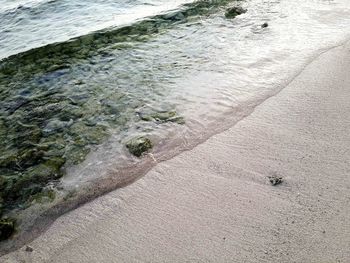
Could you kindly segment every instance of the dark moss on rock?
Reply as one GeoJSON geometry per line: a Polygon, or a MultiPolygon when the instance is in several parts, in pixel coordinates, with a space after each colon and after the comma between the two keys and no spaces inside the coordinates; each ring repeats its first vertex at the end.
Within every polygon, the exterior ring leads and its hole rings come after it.
{"type": "Polygon", "coordinates": [[[11,166],[16,165],[17,161],[17,157],[16,153],[5,153],[4,155],[0,156],[0,168],[6,168],[11,166]]]}
{"type": "Polygon", "coordinates": [[[15,122],[17,123],[12,124],[8,131],[7,135],[7,139],[13,144],[17,145],[17,147],[21,147],[24,144],[30,142],[28,143],[34,144],[39,142],[42,136],[42,132],[40,128],[38,126],[34,125],[29,125],[22,123],[19,121],[15,122]]]}
{"type": "Polygon", "coordinates": [[[94,127],[90,127],[90,128],[86,130],[85,138],[89,143],[90,144],[98,144],[102,143],[104,139],[108,136],[109,136],[109,132],[108,134],[107,129],[105,126],[98,125],[94,127]]]}
{"type": "Polygon", "coordinates": [[[225,15],[226,18],[231,19],[232,19],[239,15],[243,14],[247,12],[247,10],[241,7],[232,7],[228,9],[227,8],[225,15]]]}
{"type": "MultiPolygon", "coordinates": [[[[3,198],[0,196],[0,219],[2,215],[3,214],[4,202],[3,198]]],[[[0,179],[1,181],[1,177],[0,179]]]]}
{"type": "Polygon", "coordinates": [[[76,123],[70,127],[69,134],[70,134],[74,137],[78,139],[77,140],[85,142],[85,145],[90,144],[99,144],[110,134],[107,132],[107,128],[106,126],[98,125],[92,126],[91,124],[90,126],[83,122],[78,122],[76,123]]]}
{"type": "Polygon", "coordinates": [[[130,153],[137,157],[141,157],[144,153],[152,149],[153,147],[151,140],[145,137],[138,137],[130,140],[126,143],[126,147],[127,147],[130,153]]]}
{"type": "Polygon", "coordinates": [[[51,202],[55,199],[56,195],[56,192],[53,190],[49,189],[45,189],[39,192],[34,195],[31,195],[27,202],[28,203],[30,204],[34,202],[37,203],[42,203],[51,202]]]}
{"type": "Polygon", "coordinates": [[[63,174],[62,167],[65,163],[65,159],[61,157],[46,157],[41,161],[43,162],[21,171],[14,171],[11,169],[0,169],[1,174],[0,179],[0,193],[2,209],[10,210],[14,208],[25,208],[28,200],[33,196],[42,192],[48,182],[54,181],[60,178],[63,174]]]}
{"type": "Polygon", "coordinates": [[[61,167],[65,164],[66,160],[66,159],[62,157],[56,156],[57,157],[48,158],[44,164],[48,167],[49,167],[54,170],[60,173],[60,171],[61,167]]]}
{"type": "Polygon", "coordinates": [[[0,241],[8,239],[10,237],[11,237],[15,230],[15,220],[10,218],[4,218],[0,220],[0,241]]]}
{"type": "Polygon", "coordinates": [[[15,151],[5,154],[4,155],[0,157],[0,168],[9,168],[17,170],[21,170],[34,165],[38,163],[43,156],[44,152],[36,148],[27,149],[23,149],[19,151],[15,151]]]}
{"type": "Polygon", "coordinates": [[[46,125],[43,130],[44,136],[48,136],[54,134],[58,132],[62,132],[65,129],[69,127],[73,124],[73,120],[66,121],[62,121],[58,119],[52,119],[54,120],[50,120],[46,125]]]}
{"type": "Polygon", "coordinates": [[[61,163],[47,161],[47,162],[30,168],[25,172],[18,176],[14,178],[9,178],[7,186],[7,192],[4,197],[10,202],[17,203],[25,202],[30,196],[36,194],[41,191],[46,184],[48,182],[59,179],[63,175],[59,167],[63,164],[61,163]]]}

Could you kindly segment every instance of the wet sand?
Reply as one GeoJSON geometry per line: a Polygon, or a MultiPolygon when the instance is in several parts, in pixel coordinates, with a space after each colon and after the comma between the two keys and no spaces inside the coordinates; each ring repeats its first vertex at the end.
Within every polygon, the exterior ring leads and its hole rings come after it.
{"type": "Polygon", "coordinates": [[[105,195],[61,217],[41,236],[29,244],[33,251],[25,251],[25,247],[1,258],[1,262],[305,262],[350,262],[350,112],[350,42],[324,53],[304,69],[286,88],[257,107],[253,113],[228,130],[212,137],[202,144],[167,161],[160,163],[142,178],[133,184],[105,195]],[[267,177],[273,175],[283,177],[283,184],[272,186],[267,177]]]}

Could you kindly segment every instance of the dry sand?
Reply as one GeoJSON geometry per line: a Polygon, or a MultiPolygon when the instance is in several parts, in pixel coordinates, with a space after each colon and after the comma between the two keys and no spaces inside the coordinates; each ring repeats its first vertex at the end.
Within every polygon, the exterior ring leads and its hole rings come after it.
{"type": "Polygon", "coordinates": [[[61,217],[42,235],[30,244],[34,252],[26,252],[24,248],[0,258],[1,262],[197,262],[308,262],[323,263],[350,262],[350,42],[325,53],[315,60],[290,84],[278,94],[258,106],[252,114],[227,131],[212,137],[204,143],[168,161],[160,163],[144,177],[133,184],[105,195],[61,217]],[[266,176],[274,174],[284,177],[284,182],[277,186],[271,186],[266,176]]]}

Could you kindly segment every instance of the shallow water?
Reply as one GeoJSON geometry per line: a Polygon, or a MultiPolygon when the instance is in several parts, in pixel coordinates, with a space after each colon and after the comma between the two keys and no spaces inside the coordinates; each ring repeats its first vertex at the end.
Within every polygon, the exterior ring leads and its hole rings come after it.
{"type": "Polygon", "coordinates": [[[25,208],[42,197],[42,187],[47,196],[52,197],[51,191],[57,187],[71,189],[104,176],[114,176],[106,170],[118,171],[129,164],[137,164],[139,160],[130,156],[124,144],[131,138],[142,135],[151,138],[155,146],[154,157],[159,159],[174,147],[179,151],[192,147],[213,134],[233,125],[236,121],[251,112],[253,108],[280,90],[317,54],[342,42],[349,37],[350,15],[350,3],[342,0],[328,1],[315,0],[275,1],[250,0],[246,1],[203,1],[187,4],[192,1],[163,1],[159,0],[125,1],[55,1],[6,1],[0,10],[0,81],[0,129],[2,160],[3,194],[6,211],[25,208]],[[224,15],[227,6],[240,5],[249,11],[233,19],[226,19],[224,15]],[[270,24],[267,28],[260,27],[263,22],[270,24]],[[160,113],[167,117],[159,118],[160,113]]]}

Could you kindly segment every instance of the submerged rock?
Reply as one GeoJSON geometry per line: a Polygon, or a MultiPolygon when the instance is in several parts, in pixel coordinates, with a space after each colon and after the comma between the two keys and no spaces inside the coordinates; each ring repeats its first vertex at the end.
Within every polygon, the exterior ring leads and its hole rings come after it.
{"type": "Polygon", "coordinates": [[[40,128],[38,126],[34,125],[27,125],[22,123],[18,121],[9,128],[7,135],[7,140],[12,141],[18,147],[24,144],[24,142],[37,143],[39,142],[42,136],[42,132],[40,128]]]}
{"type": "Polygon", "coordinates": [[[10,218],[5,218],[0,220],[0,241],[8,239],[14,233],[15,229],[15,220],[10,218]]]}
{"type": "Polygon", "coordinates": [[[14,151],[7,153],[0,157],[0,168],[6,168],[16,170],[22,170],[33,165],[37,164],[43,156],[43,152],[35,148],[31,148],[33,149],[24,149],[20,151],[14,151]]]}
{"type": "Polygon", "coordinates": [[[58,179],[62,175],[59,169],[59,165],[63,163],[58,164],[54,162],[47,161],[46,163],[42,164],[29,168],[25,174],[18,180],[17,179],[16,185],[19,191],[20,190],[27,186],[29,183],[45,183],[49,181],[54,179],[58,179]]]}
{"type": "Polygon", "coordinates": [[[66,158],[68,166],[69,165],[76,165],[84,161],[86,157],[90,152],[90,148],[89,148],[84,145],[80,145],[74,144],[76,145],[71,145],[67,147],[64,156],[66,158]]]}
{"type": "Polygon", "coordinates": [[[6,153],[1,156],[0,157],[0,168],[5,168],[15,166],[17,162],[17,158],[16,153],[6,153]]]}
{"type": "Polygon", "coordinates": [[[22,151],[17,155],[16,159],[17,163],[16,163],[18,167],[25,168],[35,165],[40,161],[44,154],[44,152],[39,150],[35,148],[31,148],[33,149],[26,149],[22,151]]]}
{"type": "MultiPolygon", "coordinates": [[[[1,217],[3,213],[3,209],[4,205],[3,202],[4,202],[2,197],[0,195],[0,217],[1,217]]],[[[3,178],[1,176],[0,179],[0,190],[2,187],[3,181],[2,183],[3,178]]]]}
{"type": "Polygon", "coordinates": [[[51,72],[55,71],[69,68],[69,65],[65,64],[54,64],[52,65],[47,68],[47,72],[51,72]]]}
{"type": "Polygon", "coordinates": [[[29,117],[28,121],[36,121],[40,123],[44,122],[51,119],[58,119],[64,121],[68,121],[72,118],[74,120],[83,116],[82,110],[76,105],[80,104],[69,97],[69,101],[57,101],[61,99],[59,98],[52,99],[48,104],[42,105],[30,105],[33,107],[27,109],[25,115],[29,117]]]}
{"type": "Polygon", "coordinates": [[[138,113],[141,119],[141,120],[148,121],[155,121],[161,123],[168,122],[172,122],[180,124],[184,124],[185,123],[184,118],[178,115],[176,111],[164,111],[154,112],[150,112],[144,111],[146,112],[140,112],[138,113]]]}
{"type": "Polygon", "coordinates": [[[29,101],[29,99],[25,97],[21,96],[17,96],[13,98],[11,102],[5,103],[2,106],[5,110],[6,111],[10,114],[14,113],[17,110],[28,103],[29,101]]]}
{"type": "Polygon", "coordinates": [[[51,202],[55,199],[56,195],[56,192],[52,190],[46,189],[45,189],[32,196],[31,195],[27,202],[29,204],[34,202],[37,203],[42,203],[51,202]]]}
{"type": "Polygon", "coordinates": [[[75,80],[74,83],[74,85],[82,85],[86,83],[82,80],[75,80]]]}
{"type": "Polygon", "coordinates": [[[76,140],[76,141],[80,140],[86,143],[82,144],[84,145],[91,144],[99,144],[103,142],[103,141],[109,134],[106,126],[98,125],[93,126],[89,126],[82,122],[78,122],[76,123],[70,127],[69,134],[71,134],[76,140]]]}
{"type": "Polygon", "coordinates": [[[105,126],[97,125],[99,126],[91,127],[91,128],[87,130],[85,137],[87,141],[91,144],[99,144],[103,142],[104,140],[109,134],[107,131],[107,129],[105,126]]]}
{"type": "Polygon", "coordinates": [[[225,17],[231,19],[236,17],[237,16],[247,12],[247,10],[241,7],[232,7],[228,9],[227,10],[225,14],[225,17]]]}
{"type": "Polygon", "coordinates": [[[126,143],[126,147],[127,147],[130,153],[137,157],[141,157],[143,153],[147,152],[148,151],[153,148],[153,144],[152,144],[151,140],[145,137],[139,137],[132,139],[126,143]]]}
{"type": "Polygon", "coordinates": [[[11,172],[3,177],[3,182],[0,188],[2,197],[4,200],[4,205],[6,208],[10,208],[14,206],[22,207],[23,204],[29,200],[32,196],[42,192],[44,188],[48,182],[56,180],[63,175],[61,169],[65,162],[63,158],[55,157],[45,161],[45,162],[29,168],[23,172],[18,172],[15,174],[11,172]]]}
{"type": "Polygon", "coordinates": [[[103,108],[103,112],[107,115],[119,115],[122,110],[120,104],[116,103],[114,100],[110,99],[102,99],[100,102],[103,108]]]}
{"type": "Polygon", "coordinates": [[[57,119],[54,119],[47,123],[47,124],[43,130],[44,136],[47,136],[57,132],[59,132],[68,127],[72,125],[73,124],[73,120],[67,121],[61,121],[57,119]]]}
{"type": "Polygon", "coordinates": [[[57,172],[59,172],[62,167],[65,163],[66,162],[65,158],[57,156],[49,159],[44,163],[47,167],[49,167],[53,170],[57,172]]]}

